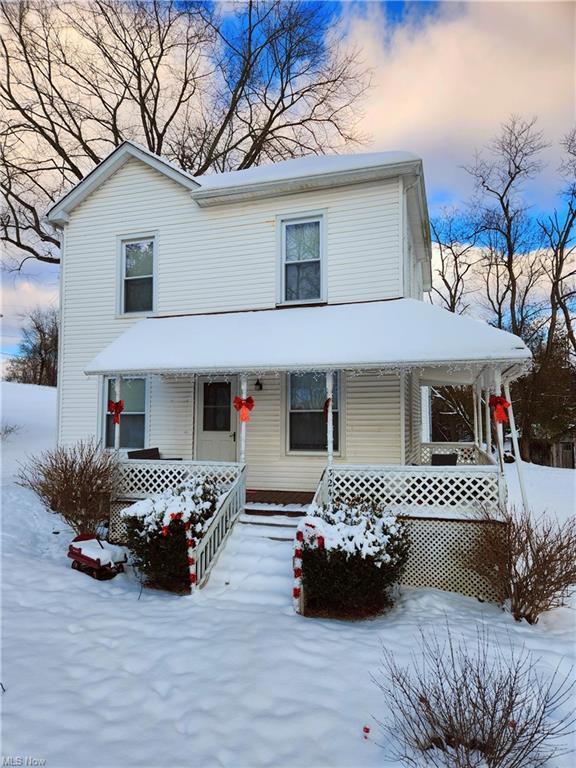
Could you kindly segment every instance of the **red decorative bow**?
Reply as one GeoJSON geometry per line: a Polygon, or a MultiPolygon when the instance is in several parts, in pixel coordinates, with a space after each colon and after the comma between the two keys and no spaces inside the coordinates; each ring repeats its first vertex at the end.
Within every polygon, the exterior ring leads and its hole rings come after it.
{"type": "Polygon", "coordinates": [[[250,420],[249,413],[254,407],[254,399],[250,396],[244,399],[238,396],[234,398],[233,404],[234,408],[240,413],[239,417],[241,422],[246,422],[250,420]]]}
{"type": "Polygon", "coordinates": [[[120,424],[120,415],[123,410],[124,406],[123,399],[116,402],[109,400],[108,403],[108,412],[113,415],[114,419],[113,420],[114,424],[120,424]]]}
{"type": "Polygon", "coordinates": [[[507,409],[510,407],[510,403],[503,398],[505,397],[492,395],[489,399],[489,405],[492,411],[495,421],[499,423],[508,423],[507,409]]]}
{"type": "Polygon", "coordinates": [[[328,411],[333,398],[327,398],[324,404],[323,408],[324,418],[326,422],[328,419],[328,411]]]}

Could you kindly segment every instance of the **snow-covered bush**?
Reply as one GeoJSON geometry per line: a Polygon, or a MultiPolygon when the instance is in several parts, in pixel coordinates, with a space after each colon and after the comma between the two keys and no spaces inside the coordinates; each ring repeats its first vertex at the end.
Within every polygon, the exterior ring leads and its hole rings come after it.
{"type": "Polygon", "coordinates": [[[144,578],[146,585],[178,592],[186,592],[190,589],[187,544],[187,534],[197,543],[205,534],[215,513],[219,494],[215,482],[205,478],[196,478],[188,481],[178,488],[169,490],[139,502],[123,510],[121,514],[125,521],[128,533],[127,542],[133,554],[133,562],[144,578]]]}
{"type": "Polygon", "coordinates": [[[407,559],[409,547],[408,533],[405,524],[378,503],[368,499],[358,499],[347,503],[336,501],[322,507],[314,507],[300,524],[297,531],[296,558],[301,560],[301,569],[297,565],[296,574],[300,571],[304,598],[304,612],[309,615],[318,614],[347,617],[371,615],[391,606],[393,599],[393,588],[401,578],[407,559]]]}
{"type": "Polygon", "coordinates": [[[100,444],[93,440],[86,440],[69,445],[56,447],[30,459],[20,470],[18,474],[19,484],[32,489],[41,499],[49,509],[60,515],[76,534],[85,534],[100,535],[103,523],[109,518],[109,507],[110,499],[117,489],[119,481],[119,465],[116,453],[101,450],[100,444]]]}
{"type": "Polygon", "coordinates": [[[440,768],[539,768],[566,751],[560,740],[572,733],[571,702],[574,687],[570,670],[565,677],[557,670],[545,675],[537,671],[538,658],[522,647],[519,651],[511,645],[502,647],[483,630],[478,630],[476,643],[454,639],[448,626],[442,636],[430,628],[422,629],[420,646],[412,655],[410,665],[401,665],[392,651],[385,650],[382,670],[374,679],[384,695],[383,744],[389,761],[406,766],[440,768]]]}

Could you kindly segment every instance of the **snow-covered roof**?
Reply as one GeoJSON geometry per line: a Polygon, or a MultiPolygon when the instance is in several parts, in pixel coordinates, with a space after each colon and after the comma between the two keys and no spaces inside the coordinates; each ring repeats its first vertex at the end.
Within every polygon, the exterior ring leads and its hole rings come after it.
{"type": "MultiPolygon", "coordinates": [[[[411,172],[420,173],[421,161],[417,156],[407,152],[385,152],[348,155],[308,156],[238,171],[208,174],[195,177],[164,158],[131,141],[126,141],[117,147],[89,173],[51,206],[46,215],[47,220],[56,225],[61,226],[67,223],[69,213],[115,173],[124,163],[133,158],[140,161],[190,190],[194,199],[201,206],[214,205],[250,196],[254,198],[312,188],[318,189],[329,185],[357,182],[376,175],[381,176],[411,172]]],[[[425,199],[423,188],[420,195],[425,199]]]]}
{"type": "Polygon", "coordinates": [[[412,299],[396,299],[386,301],[213,314],[150,318],[137,322],[94,358],[86,368],[86,374],[189,373],[219,373],[341,369],[373,369],[447,366],[449,370],[486,363],[498,363],[502,369],[528,360],[530,353],[520,338],[478,320],[455,315],[443,309],[412,299]]]}
{"type": "Polygon", "coordinates": [[[230,172],[205,174],[195,178],[202,190],[215,189],[222,189],[239,186],[283,181],[314,176],[388,166],[394,166],[409,162],[419,162],[421,158],[409,152],[397,151],[393,152],[363,153],[344,155],[307,156],[230,172]]]}

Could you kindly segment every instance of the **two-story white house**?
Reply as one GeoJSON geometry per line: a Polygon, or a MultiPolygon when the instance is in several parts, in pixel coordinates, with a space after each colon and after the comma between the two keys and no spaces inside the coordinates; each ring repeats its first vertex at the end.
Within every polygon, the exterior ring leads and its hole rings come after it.
{"type": "Polygon", "coordinates": [[[133,496],[156,490],[194,462],[245,465],[250,492],[314,492],[328,465],[332,480],[360,486],[369,474],[401,504],[466,503],[502,494],[500,473],[491,453],[492,433],[487,399],[521,373],[530,354],[519,338],[431,305],[425,296],[431,285],[431,248],[422,161],[408,152],[301,158],[247,170],[195,177],[130,142],[125,142],[49,210],[47,218],[62,238],[61,337],[59,368],[58,433],[61,444],[95,435],[105,446],[123,451],[158,448],[159,460],[129,461],[133,496]],[[435,446],[421,442],[421,386],[450,383],[472,385],[475,397],[475,442],[467,444],[435,446]],[[240,422],[234,401],[237,396],[254,399],[249,422],[240,422]],[[124,406],[117,426],[107,404],[121,400],[124,406]],[[436,467],[440,460],[457,466],[436,467]]]}

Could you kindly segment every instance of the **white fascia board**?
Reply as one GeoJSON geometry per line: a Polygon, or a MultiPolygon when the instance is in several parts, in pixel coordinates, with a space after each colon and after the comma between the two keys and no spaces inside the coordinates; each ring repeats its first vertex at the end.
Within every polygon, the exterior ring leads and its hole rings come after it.
{"type": "Polygon", "coordinates": [[[50,223],[61,227],[67,223],[69,213],[131,158],[138,159],[150,167],[190,190],[198,188],[199,184],[191,176],[167,161],[130,141],[126,141],[114,150],[98,165],[55,203],[48,211],[45,218],[50,223]]]}
{"type": "Polygon", "coordinates": [[[240,184],[236,186],[211,188],[199,187],[192,192],[192,197],[199,206],[206,207],[247,200],[263,199],[274,196],[280,196],[303,192],[382,180],[396,176],[415,173],[421,176],[421,169],[422,165],[420,160],[410,161],[373,167],[296,177],[291,179],[286,179],[247,184],[240,184]]]}

